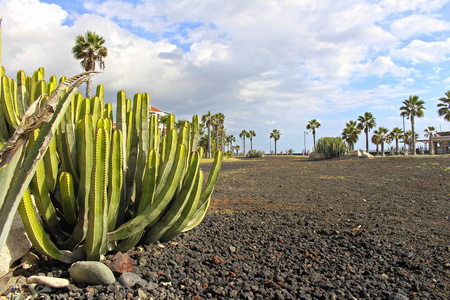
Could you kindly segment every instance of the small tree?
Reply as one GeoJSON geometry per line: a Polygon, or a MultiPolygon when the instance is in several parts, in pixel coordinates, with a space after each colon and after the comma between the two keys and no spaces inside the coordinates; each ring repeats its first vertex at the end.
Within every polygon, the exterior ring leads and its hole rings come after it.
{"type": "Polygon", "coordinates": [[[249,130],[249,137],[251,145],[251,150],[253,150],[252,143],[253,136],[254,138],[256,135],[255,131],[251,130],[249,130]]]}

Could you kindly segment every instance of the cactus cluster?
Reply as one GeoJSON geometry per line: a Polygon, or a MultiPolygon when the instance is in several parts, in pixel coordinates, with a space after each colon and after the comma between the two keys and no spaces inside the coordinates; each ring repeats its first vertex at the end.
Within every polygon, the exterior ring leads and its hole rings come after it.
{"type": "MultiPolygon", "coordinates": [[[[97,260],[108,251],[127,251],[138,243],[170,240],[181,232],[192,229],[200,223],[206,213],[222,160],[222,153],[218,152],[205,185],[199,163],[204,151],[198,145],[199,121],[196,115],[179,130],[174,127],[175,119],[171,114],[162,130],[156,116],[149,116],[149,97],[147,93],[134,95],[133,101],[122,91],[118,92],[116,122],[113,121],[113,108],[111,103],[104,103],[103,86],[99,85],[95,96],[89,99],[79,94],[73,95],[69,105],[41,163],[37,167],[36,172],[19,207],[19,211],[32,244],[40,252],[67,263],[82,259],[97,260]],[[42,220],[42,226],[35,213],[32,199],[42,220]]],[[[33,95],[48,93],[56,81],[52,78],[48,84],[42,81],[33,95]]],[[[39,135],[39,130],[34,130],[28,143],[27,151],[31,151],[39,135]]]]}
{"type": "Polygon", "coordinates": [[[14,215],[29,183],[43,157],[72,98],[81,83],[91,76],[91,72],[83,73],[68,79],[62,78],[60,84],[56,88],[56,78],[52,77],[48,84],[42,81],[44,70],[39,68],[32,77],[27,77],[23,71],[18,72],[17,81],[4,76],[4,69],[1,67],[0,92],[0,183],[3,188],[0,191],[0,252],[4,245],[10,229],[14,215]],[[34,144],[25,151],[30,135],[36,128],[41,128],[34,144]]]}

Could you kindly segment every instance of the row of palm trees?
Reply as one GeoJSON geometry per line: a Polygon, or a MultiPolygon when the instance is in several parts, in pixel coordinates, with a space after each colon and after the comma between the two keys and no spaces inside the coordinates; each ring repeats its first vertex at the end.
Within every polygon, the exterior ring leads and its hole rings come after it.
{"type": "MultiPolygon", "coordinates": [[[[399,108],[400,112],[400,116],[405,117],[411,121],[411,130],[405,132],[401,129],[396,127],[390,131],[384,127],[380,127],[375,130],[371,140],[377,147],[377,154],[379,145],[381,145],[381,151],[384,155],[384,143],[396,140],[396,153],[399,153],[398,141],[401,139],[410,146],[411,153],[415,155],[416,143],[418,135],[415,131],[415,119],[423,117],[425,109],[424,105],[424,101],[419,99],[418,95],[412,96],[402,101],[403,105],[399,108]]],[[[354,149],[354,145],[358,140],[360,134],[363,130],[366,137],[366,150],[368,153],[369,147],[369,131],[377,126],[375,118],[371,112],[366,112],[355,121],[353,119],[346,123],[341,135],[348,145],[351,151],[354,149]]],[[[437,99],[441,102],[437,105],[438,109],[438,115],[443,116],[446,121],[450,121],[450,91],[447,91],[444,97],[437,99]]],[[[316,119],[311,119],[306,127],[313,135],[315,146],[315,133],[320,124],[316,119]]],[[[435,127],[429,126],[425,131],[425,136],[429,138],[436,133],[435,127]]],[[[430,142],[431,148],[433,146],[430,142]]]]}
{"type": "Polygon", "coordinates": [[[245,140],[247,137],[250,141],[251,145],[251,150],[253,150],[252,142],[253,138],[254,137],[256,136],[256,132],[252,130],[247,131],[247,130],[243,129],[239,135],[240,138],[243,139],[243,150],[244,154],[246,153],[245,140]]]}
{"type": "MultiPolygon", "coordinates": [[[[371,140],[377,147],[377,154],[378,152],[378,146],[381,145],[381,151],[384,156],[384,143],[389,142],[394,139],[396,140],[396,153],[398,153],[398,139],[403,138],[405,142],[410,139],[409,144],[413,154],[415,154],[416,133],[415,132],[415,118],[423,117],[425,108],[424,106],[425,102],[419,99],[419,96],[410,96],[409,99],[405,99],[402,103],[403,104],[400,108],[400,116],[405,117],[411,121],[411,133],[402,132],[404,131],[396,126],[391,132],[385,127],[380,127],[375,130],[371,140]]],[[[350,120],[350,121],[346,123],[341,135],[348,145],[350,150],[354,150],[354,144],[358,141],[360,132],[364,131],[366,138],[366,152],[369,152],[369,131],[377,126],[375,117],[369,112],[365,112],[364,114],[358,117],[357,121],[350,120]]]]}

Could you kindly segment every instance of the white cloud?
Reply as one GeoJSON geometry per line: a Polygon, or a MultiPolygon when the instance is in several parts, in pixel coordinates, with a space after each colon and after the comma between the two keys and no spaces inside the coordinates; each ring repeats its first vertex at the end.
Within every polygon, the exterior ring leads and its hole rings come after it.
{"type": "Polygon", "coordinates": [[[447,57],[450,53],[450,37],[444,41],[427,42],[420,40],[414,39],[410,44],[405,47],[400,49],[396,49],[391,51],[392,56],[400,60],[412,61],[414,63],[429,62],[433,62],[435,63],[447,59],[447,57]]]}
{"type": "Polygon", "coordinates": [[[436,32],[446,31],[450,31],[450,22],[439,20],[430,16],[425,15],[421,15],[415,14],[416,15],[411,15],[401,19],[396,20],[391,27],[394,35],[402,39],[407,39],[412,36],[423,34],[428,34],[436,32]]]}

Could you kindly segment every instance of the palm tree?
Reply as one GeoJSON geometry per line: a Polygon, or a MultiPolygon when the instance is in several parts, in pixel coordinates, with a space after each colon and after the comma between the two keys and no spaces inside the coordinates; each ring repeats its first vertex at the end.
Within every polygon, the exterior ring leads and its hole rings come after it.
{"type": "Polygon", "coordinates": [[[212,123],[215,129],[216,144],[216,148],[218,152],[219,150],[219,144],[221,144],[219,141],[219,133],[220,129],[224,122],[225,118],[225,116],[221,113],[220,112],[213,115],[212,121],[213,119],[212,123]]]}
{"type": "Polygon", "coordinates": [[[245,130],[242,130],[240,134],[239,133],[239,137],[243,139],[243,143],[244,155],[246,154],[245,147],[245,138],[248,138],[249,137],[249,133],[245,130]]]}
{"type": "Polygon", "coordinates": [[[255,131],[251,130],[248,131],[251,144],[251,150],[253,150],[252,145],[252,141],[253,137],[257,136],[256,135],[255,131]]]}
{"type": "Polygon", "coordinates": [[[315,151],[315,135],[316,131],[314,131],[322,125],[315,119],[313,119],[309,121],[306,127],[306,129],[312,132],[313,138],[313,144],[314,142],[313,148],[315,151]]]}
{"type": "Polygon", "coordinates": [[[450,122],[450,90],[449,90],[444,94],[447,96],[437,99],[443,103],[438,103],[437,106],[439,108],[438,111],[437,110],[439,116],[443,116],[445,120],[450,122]]]}
{"type": "Polygon", "coordinates": [[[240,155],[239,154],[240,146],[239,145],[235,145],[234,148],[234,149],[236,152],[236,156],[240,155]]]}
{"type": "MultiPolygon", "coordinates": [[[[409,130],[404,133],[403,138],[404,142],[409,146],[409,152],[412,152],[412,149],[416,150],[415,149],[412,145],[413,137],[412,130],[409,130]]],[[[418,134],[416,132],[414,135],[414,139],[416,139],[418,138],[418,134]]]]}
{"type": "Polygon", "coordinates": [[[228,150],[232,149],[233,147],[232,143],[236,141],[234,135],[230,135],[226,136],[226,139],[225,139],[228,146],[228,150]]]}
{"type": "Polygon", "coordinates": [[[378,156],[379,152],[379,146],[381,143],[380,135],[378,134],[378,130],[375,130],[373,135],[372,136],[371,140],[376,146],[376,153],[378,156]]]}
{"type": "Polygon", "coordinates": [[[280,138],[281,134],[279,130],[275,129],[273,129],[273,130],[270,134],[270,138],[273,138],[274,139],[275,151],[275,155],[277,155],[277,142],[280,138]]]}
{"type": "Polygon", "coordinates": [[[365,112],[364,115],[358,117],[358,126],[360,129],[364,129],[364,132],[366,136],[366,152],[369,152],[369,131],[376,126],[375,118],[374,118],[372,113],[368,112],[365,112]]]}
{"type": "MultiPolygon", "coordinates": [[[[76,36],[75,45],[72,49],[72,54],[77,60],[81,60],[80,64],[85,71],[94,71],[96,64],[98,62],[100,70],[105,68],[105,64],[104,60],[107,56],[107,49],[104,45],[105,41],[104,38],[98,35],[94,32],[88,30],[84,36],[80,35],[76,36]]],[[[90,78],[87,82],[86,91],[86,97],[90,98],[92,82],[90,78]]]]}
{"type": "Polygon", "coordinates": [[[210,111],[208,111],[208,113],[203,115],[202,117],[202,121],[205,125],[207,128],[208,139],[207,148],[207,157],[210,158],[211,158],[211,134],[212,116],[210,111]]]}
{"type": "Polygon", "coordinates": [[[415,95],[416,96],[410,96],[409,99],[406,99],[402,102],[404,105],[400,107],[401,114],[399,115],[404,116],[406,116],[411,122],[412,140],[411,146],[412,150],[412,154],[414,155],[416,154],[415,147],[415,143],[416,137],[415,139],[414,119],[415,117],[419,118],[424,116],[424,112],[425,108],[424,106],[425,102],[423,100],[419,100],[419,96],[415,95]]]}
{"type": "MultiPolygon", "coordinates": [[[[379,127],[377,131],[376,129],[374,132],[376,136],[377,135],[376,141],[380,143],[378,144],[381,144],[381,150],[382,156],[385,156],[384,145],[385,142],[390,142],[390,138],[389,131],[387,128],[383,127],[379,127]]],[[[377,143],[377,147],[378,149],[378,145],[377,143]]],[[[378,150],[377,148],[377,152],[378,154],[378,150]]]]}
{"type": "Polygon", "coordinates": [[[342,138],[346,141],[349,146],[350,150],[353,151],[354,149],[354,144],[358,141],[359,137],[358,136],[361,132],[357,125],[357,122],[355,121],[350,120],[345,126],[346,126],[343,131],[342,134],[342,138]]]}
{"type": "Polygon", "coordinates": [[[401,128],[397,127],[393,128],[390,134],[391,141],[393,139],[395,139],[396,145],[396,153],[398,156],[399,152],[399,139],[403,134],[403,130],[401,128]]]}
{"type": "Polygon", "coordinates": [[[175,124],[175,128],[179,129],[185,126],[185,123],[188,121],[183,119],[178,119],[175,124]]]}
{"type": "Polygon", "coordinates": [[[428,128],[424,130],[425,132],[425,137],[428,137],[429,139],[429,149],[430,155],[433,155],[434,153],[434,145],[432,139],[433,135],[434,137],[436,133],[436,128],[432,126],[429,126],[428,128]]]}

